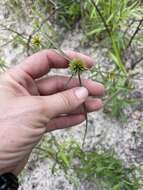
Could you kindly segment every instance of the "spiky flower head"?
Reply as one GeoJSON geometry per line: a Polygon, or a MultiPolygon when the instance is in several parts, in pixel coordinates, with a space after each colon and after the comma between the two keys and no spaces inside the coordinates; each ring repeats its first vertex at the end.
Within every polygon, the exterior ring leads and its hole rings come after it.
{"type": "Polygon", "coordinates": [[[32,39],[32,44],[35,46],[40,46],[41,42],[41,39],[39,35],[35,35],[32,39]]]}
{"type": "Polygon", "coordinates": [[[80,59],[77,58],[72,60],[69,62],[69,67],[72,73],[76,75],[77,73],[81,73],[86,70],[87,70],[87,68],[85,62],[80,59]]]}

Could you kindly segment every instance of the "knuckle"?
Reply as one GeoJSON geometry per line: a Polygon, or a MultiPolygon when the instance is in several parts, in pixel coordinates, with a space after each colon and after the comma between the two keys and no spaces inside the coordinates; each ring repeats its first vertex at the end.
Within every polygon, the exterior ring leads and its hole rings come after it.
{"type": "Polygon", "coordinates": [[[43,98],[39,97],[38,100],[38,108],[40,112],[40,113],[45,114],[46,113],[47,107],[46,100],[43,98]]]}
{"type": "Polygon", "coordinates": [[[62,105],[63,105],[65,110],[70,110],[68,109],[72,106],[71,99],[72,99],[69,95],[62,93],[60,95],[60,99],[62,103],[62,105]]]}
{"type": "Polygon", "coordinates": [[[53,79],[55,81],[55,85],[56,91],[59,91],[61,88],[61,84],[60,77],[58,76],[54,76],[53,79]]]}

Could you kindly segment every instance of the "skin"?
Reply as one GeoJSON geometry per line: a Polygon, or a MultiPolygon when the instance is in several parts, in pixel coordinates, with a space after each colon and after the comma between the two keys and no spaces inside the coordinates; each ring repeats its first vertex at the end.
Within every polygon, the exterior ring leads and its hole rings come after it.
{"type": "MultiPolygon", "coordinates": [[[[16,66],[4,73],[0,77],[0,128],[0,174],[7,172],[12,172],[17,175],[19,174],[25,165],[32,150],[46,132],[69,127],[76,125],[84,121],[85,119],[82,107],[84,101],[88,112],[94,111],[102,107],[102,101],[97,98],[91,99],[90,96],[102,96],[104,93],[104,88],[101,84],[88,80],[82,80],[84,87],[78,87],[79,84],[77,79],[73,79],[65,89],[65,84],[69,77],[61,76],[52,76],[50,77],[46,75],[52,68],[68,68],[68,62],[60,55],[55,52],[55,50],[44,50],[27,58],[23,63],[16,66]]],[[[88,68],[93,67],[94,61],[89,57],[79,53],[70,51],[65,52],[71,59],[80,58],[85,62],[88,68]]]]}

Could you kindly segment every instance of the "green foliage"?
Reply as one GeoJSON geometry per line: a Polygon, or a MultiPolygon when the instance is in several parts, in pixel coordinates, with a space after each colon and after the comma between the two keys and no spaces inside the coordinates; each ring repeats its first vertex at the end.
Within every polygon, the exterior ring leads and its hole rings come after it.
{"type": "Polygon", "coordinates": [[[4,2],[7,9],[11,14],[12,12],[12,16],[14,19],[15,15],[18,20],[16,21],[20,22],[21,19],[25,18],[26,15],[25,14],[24,7],[23,9],[24,3],[23,1],[15,0],[5,0],[4,2]]]}
{"type": "MultiPolygon", "coordinates": [[[[117,34],[114,36],[118,37],[119,32],[121,33],[124,28],[125,28],[129,27],[127,23],[129,19],[138,18],[138,19],[142,17],[143,10],[139,1],[124,0],[115,1],[117,0],[110,0],[112,1],[106,0],[97,0],[99,1],[94,1],[98,7],[102,16],[106,22],[106,24],[108,27],[109,31],[107,31],[107,29],[102,20],[101,21],[101,17],[97,11],[96,7],[93,6],[92,1],[89,1],[85,6],[85,10],[87,9],[88,11],[84,14],[88,14],[86,13],[90,14],[86,16],[87,21],[87,24],[83,26],[86,29],[87,33],[88,36],[99,37],[97,36],[101,35],[99,38],[109,37],[107,33],[110,32],[113,36],[113,34],[117,34]],[[105,32],[105,33],[103,36],[102,33],[105,32]]],[[[121,34],[120,35],[120,41],[121,39],[121,34]]]]}
{"type": "Polygon", "coordinates": [[[72,28],[77,22],[81,17],[81,11],[80,4],[80,0],[58,0],[54,3],[56,3],[57,7],[61,7],[57,12],[57,24],[59,24],[70,29],[72,29],[72,28]]]}
{"type": "Polygon", "coordinates": [[[7,21],[8,22],[12,24],[8,25],[4,25],[3,20],[1,25],[1,22],[0,24],[2,29],[8,31],[9,33],[9,38],[8,38],[6,43],[12,43],[15,47],[18,46],[22,47],[22,52],[26,52],[27,56],[42,49],[51,48],[53,47],[49,40],[51,37],[54,42],[58,39],[58,34],[55,30],[50,19],[50,13],[52,16],[52,9],[50,9],[51,4],[49,2],[48,4],[46,0],[39,1],[41,0],[32,1],[30,0],[26,1],[22,1],[20,2],[16,0],[12,1],[11,0],[7,0],[2,4],[4,4],[10,15],[10,19],[8,16],[7,21]],[[30,29],[24,27],[26,24],[30,29]],[[20,33],[19,31],[20,28],[20,33]]]}
{"type": "Polygon", "coordinates": [[[106,95],[104,105],[104,110],[106,113],[110,113],[111,116],[115,117],[120,120],[125,121],[127,118],[124,112],[125,107],[126,109],[132,105],[138,103],[138,101],[134,99],[131,99],[130,96],[131,93],[134,88],[133,83],[132,85],[130,78],[133,77],[129,75],[127,76],[123,73],[120,71],[116,70],[116,68],[115,67],[106,71],[98,65],[97,66],[93,68],[91,72],[92,74],[92,79],[95,80],[96,80],[102,83],[106,86],[106,95]]]}
{"type": "Polygon", "coordinates": [[[76,181],[74,182],[83,181],[88,181],[95,182],[100,189],[102,188],[106,188],[106,190],[110,189],[117,190],[138,190],[141,184],[140,185],[140,180],[135,174],[136,169],[133,167],[125,167],[122,162],[121,160],[117,159],[114,153],[112,152],[107,151],[99,152],[94,150],[90,151],[83,151],[78,143],[74,141],[69,141],[56,145],[54,143],[52,147],[51,144],[51,140],[50,138],[50,143],[46,141],[40,145],[42,146],[37,150],[41,150],[40,155],[44,155],[44,157],[52,158],[55,162],[54,166],[53,173],[59,170],[60,169],[64,171],[66,176],[70,181],[71,182],[76,181]]]}
{"type": "Polygon", "coordinates": [[[84,4],[83,9],[84,19],[82,19],[82,27],[84,31],[88,38],[93,39],[91,40],[96,39],[99,43],[99,41],[103,41],[102,45],[103,44],[108,50],[109,56],[110,54],[110,59],[113,60],[113,61],[117,68],[127,75],[127,69],[126,71],[124,56],[126,52],[128,45],[126,44],[128,44],[132,45],[130,43],[131,38],[127,31],[129,30],[132,25],[128,24],[129,20],[131,20],[142,19],[143,9],[141,2],[137,1],[124,0],[124,1],[120,0],[118,1],[114,0],[108,1],[110,0],[99,0],[97,1],[91,0],[84,4]]]}

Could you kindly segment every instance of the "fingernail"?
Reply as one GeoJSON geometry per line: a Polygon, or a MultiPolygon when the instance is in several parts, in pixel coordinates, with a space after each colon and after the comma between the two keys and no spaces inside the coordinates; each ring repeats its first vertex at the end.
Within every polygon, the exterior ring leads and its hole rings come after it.
{"type": "Polygon", "coordinates": [[[88,90],[84,87],[78,87],[77,89],[76,87],[75,94],[76,95],[78,99],[86,99],[88,95],[88,90]]]}

